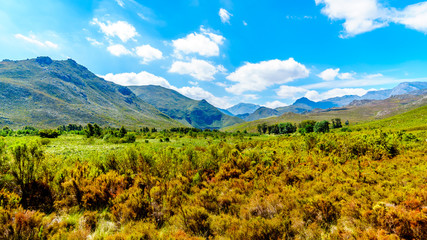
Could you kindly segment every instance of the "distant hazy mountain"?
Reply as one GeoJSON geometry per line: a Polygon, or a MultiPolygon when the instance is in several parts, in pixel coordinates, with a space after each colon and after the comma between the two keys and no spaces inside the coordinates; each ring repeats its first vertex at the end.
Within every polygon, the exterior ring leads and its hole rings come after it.
{"type": "Polygon", "coordinates": [[[425,89],[427,89],[427,82],[403,82],[405,83],[400,83],[399,85],[392,89],[392,91],[390,95],[391,96],[406,94],[415,91],[425,89]]]}
{"type": "Polygon", "coordinates": [[[349,104],[355,100],[383,100],[396,95],[410,94],[415,91],[420,90],[427,89],[427,82],[403,82],[398,85],[392,89],[381,90],[375,91],[368,91],[365,95],[361,96],[353,95],[347,95],[342,97],[338,97],[327,99],[320,102],[331,102],[339,106],[345,106],[349,104]]]}
{"type": "Polygon", "coordinates": [[[80,124],[95,123],[102,125],[137,127],[147,126],[152,127],[170,127],[182,125],[159,111],[151,105],[141,100],[129,89],[98,77],[87,69],[70,59],[63,61],[54,61],[48,57],[37,57],[39,58],[20,61],[11,61],[7,60],[0,62],[0,125],[19,126],[29,125],[37,127],[56,127],[60,125],[72,123],[80,124]]]}
{"type": "Polygon", "coordinates": [[[148,85],[150,86],[133,86],[129,87],[138,97],[154,106],[162,112],[172,118],[177,120],[185,125],[203,129],[217,129],[239,123],[243,122],[241,119],[231,116],[225,114],[204,100],[197,101],[184,96],[176,91],[158,86],[148,85]]]}
{"type": "Polygon", "coordinates": [[[245,103],[240,103],[227,109],[225,110],[227,110],[233,114],[236,115],[249,113],[250,114],[256,111],[260,106],[255,104],[245,103]]]}
{"type": "MultiPolygon", "coordinates": [[[[247,122],[243,124],[239,124],[222,129],[226,131],[240,131],[257,132],[257,125],[265,123],[265,124],[270,125],[286,122],[298,123],[304,120],[313,120],[318,121],[327,120],[329,121],[334,118],[339,118],[344,122],[348,120],[352,126],[361,123],[393,116],[399,114],[424,106],[423,111],[418,114],[416,121],[418,125],[427,125],[427,119],[425,116],[425,107],[427,104],[427,89],[412,91],[407,94],[393,96],[384,100],[355,100],[348,106],[323,110],[319,109],[314,110],[305,114],[285,113],[279,116],[260,119],[255,121],[247,122]]],[[[393,124],[398,124],[410,127],[410,123],[412,119],[408,119],[407,117],[398,120],[388,121],[389,127],[393,127],[393,124]]]]}
{"type": "Polygon", "coordinates": [[[332,102],[326,102],[328,101],[320,102],[314,102],[304,97],[295,101],[293,105],[283,107],[279,107],[275,109],[272,109],[264,107],[259,108],[258,110],[243,119],[246,121],[251,121],[274,116],[279,116],[283,114],[288,112],[297,113],[305,113],[317,108],[322,109],[326,109],[338,106],[332,102]]]}
{"type": "Polygon", "coordinates": [[[246,121],[251,121],[275,116],[279,116],[285,113],[296,113],[300,114],[309,112],[315,109],[327,109],[337,107],[341,107],[349,105],[355,102],[354,104],[360,104],[368,102],[371,100],[383,100],[395,95],[409,94],[416,95],[422,94],[422,90],[427,88],[427,82],[404,82],[392,89],[373,91],[368,91],[364,96],[351,95],[347,95],[340,97],[336,97],[317,102],[312,101],[304,97],[297,100],[291,105],[274,109],[263,107],[248,115],[236,115],[246,121]]]}

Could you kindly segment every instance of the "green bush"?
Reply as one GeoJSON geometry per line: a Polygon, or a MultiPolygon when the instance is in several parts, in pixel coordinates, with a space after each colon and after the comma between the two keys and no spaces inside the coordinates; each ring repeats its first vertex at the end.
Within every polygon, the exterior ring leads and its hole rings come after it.
{"type": "Polygon", "coordinates": [[[324,133],[329,132],[329,122],[325,120],[324,121],[318,122],[314,125],[314,129],[313,127],[314,132],[319,133],[324,133]]]}

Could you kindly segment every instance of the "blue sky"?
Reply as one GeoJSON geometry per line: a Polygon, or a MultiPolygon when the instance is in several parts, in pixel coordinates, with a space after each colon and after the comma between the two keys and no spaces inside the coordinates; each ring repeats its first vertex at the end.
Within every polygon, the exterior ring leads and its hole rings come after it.
{"type": "Polygon", "coordinates": [[[427,2],[422,1],[372,0],[268,0],[264,1],[246,0],[115,0],[67,0],[59,1],[49,0],[29,1],[0,0],[0,58],[18,60],[47,55],[55,59],[72,58],[99,76],[122,85],[139,85],[156,84],[176,90],[187,96],[197,99],[205,99],[217,107],[225,108],[240,102],[248,102],[273,107],[291,104],[298,98],[305,96],[315,101],[347,94],[361,95],[372,89],[391,88],[404,81],[426,81],[427,47],[427,2]]]}

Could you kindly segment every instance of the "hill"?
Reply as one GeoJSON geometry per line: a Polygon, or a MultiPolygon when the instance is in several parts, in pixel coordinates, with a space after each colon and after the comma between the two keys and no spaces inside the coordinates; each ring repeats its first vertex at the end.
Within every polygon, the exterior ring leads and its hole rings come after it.
{"type": "Polygon", "coordinates": [[[374,121],[354,126],[357,128],[374,129],[402,130],[427,130],[427,105],[420,107],[413,110],[384,119],[374,121]]]}
{"type": "Polygon", "coordinates": [[[150,86],[133,86],[129,87],[138,97],[159,109],[163,113],[180,122],[188,126],[192,126],[196,128],[207,129],[218,129],[238,123],[242,123],[244,121],[239,118],[227,115],[223,113],[206,101],[205,100],[197,101],[184,96],[176,91],[158,86],[148,85],[150,86]]]}
{"type": "Polygon", "coordinates": [[[298,123],[304,120],[314,120],[318,121],[325,120],[330,120],[333,118],[340,118],[344,123],[347,119],[351,125],[382,119],[406,112],[413,109],[423,106],[427,104],[427,90],[418,91],[418,95],[407,94],[394,96],[384,100],[357,100],[352,102],[349,106],[343,107],[337,107],[325,110],[317,109],[305,114],[289,113],[285,113],[280,116],[267,118],[249,122],[222,129],[228,131],[241,131],[246,130],[250,132],[257,132],[257,125],[264,123],[271,125],[284,122],[289,122],[298,123]]]}
{"type": "Polygon", "coordinates": [[[182,125],[159,111],[151,105],[136,97],[131,90],[98,77],[83,66],[70,59],[62,61],[55,61],[47,57],[37,57],[39,58],[20,61],[0,61],[0,125],[6,125],[14,127],[21,127],[27,125],[38,127],[55,127],[66,124],[73,123],[85,125],[90,122],[106,126],[107,125],[115,127],[123,126],[135,128],[145,126],[163,128],[182,125]]]}

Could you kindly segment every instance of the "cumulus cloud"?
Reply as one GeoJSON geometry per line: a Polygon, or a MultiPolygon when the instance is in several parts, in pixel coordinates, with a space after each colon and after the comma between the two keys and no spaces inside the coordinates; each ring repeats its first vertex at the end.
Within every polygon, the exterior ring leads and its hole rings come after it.
{"type": "Polygon", "coordinates": [[[281,84],[290,82],[296,79],[305,78],[309,76],[309,70],[302,64],[297,62],[292,58],[286,60],[282,60],[274,59],[276,60],[263,61],[259,63],[247,63],[243,66],[238,68],[237,70],[226,77],[229,80],[238,83],[225,89],[227,91],[234,94],[239,95],[247,91],[263,91],[268,87],[277,84],[281,84]]]}
{"type": "Polygon", "coordinates": [[[333,20],[344,20],[343,26],[344,28],[344,32],[340,37],[349,37],[353,36],[387,26],[391,22],[404,25],[408,28],[427,33],[427,2],[423,2],[411,5],[409,5],[402,10],[386,7],[380,4],[378,0],[359,0],[355,1],[343,0],[315,0],[316,5],[323,5],[321,12],[333,20]]]}
{"type": "Polygon", "coordinates": [[[132,51],[131,53],[127,48],[120,44],[114,44],[116,45],[112,45],[108,47],[107,48],[107,49],[112,55],[117,56],[128,55],[132,55],[132,51]]]}
{"type": "Polygon", "coordinates": [[[230,17],[232,16],[234,16],[225,9],[221,8],[218,13],[222,23],[228,23],[229,25],[230,21],[230,17]]]}
{"type": "Polygon", "coordinates": [[[148,45],[141,45],[143,46],[136,47],[135,52],[136,50],[136,55],[137,55],[142,58],[142,63],[145,64],[152,61],[162,59],[163,57],[163,55],[161,51],[148,45]]]}
{"type": "Polygon", "coordinates": [[[420,3],[407,6],[404,10],[401,11],[396,13],[396,17],[394,19],[395,22],[402,24],[409,28],[425,33],[427,33],[427,2],[422,2],[420,3]]]}
{"type": "Polygon", "coordinates": [[[35,35],[25,36],[21,34],[15,34],[15,38],[18,39],[20,39],[37,46],[47,48],[57,49],[58,47],[58,45],[50,41],[44,41],[44,42],[37,39],[37,38],[35,35]]]}
{"type": "Polygon", "coordinates": [[[355,1],[343,0],[315,0],[316,5],[323,4],[324,6],[321,11],[325,15],[334,20],[345,20],[343,25],[345,33],[342,37],[352,36],[366,32],[372,31],[372,30],[386,26],[388,23],[388,10],[383,7],[375,0],[359,0],[355,1]]]}
{"type": "MultiPolygon", "coordinates": [[[[173,73],[177,73],[183,75],[187,74],[195,78],[196,79],[203,81],[209,81],[214,79],[214,76],[218,71],[218,68],[207,61],[193,58],[191,62],[187,62],[179,61],[174,62],[169,70],[169,72],[173,73]]],[[[221,70],[222,70],[221,65],[219,68],[221,70]]]]}
{"type": "Polygon", "coordinates": [[[319,74],[317,76],[326,81],[332,81],[336,79],[337,77],[340,79],[344,80],[348,79],[352,79],[354,75],[354,73],[340,73],[339,74],[340,70],[339,68],[335,69],[330,68],[325,70],[319,74]]]}
{"type": "Polygon", "coordinates": [[[330,68],[325,70],[319,74],[317,76],[326,81],[330,81],[335,80],[335,79],[338,75],[338,73],[340,70],[339,68],[335,69],[330,68]]]}
{"type": "Polygon", "coordinates": [[[288,106],[288,104],[282,102],[275,100],[277,101],[267,102],[264,104],[265,107],[274,109],[279,107],[288,106]]]}
{"type": "Polygon", "coordinates": [[[185,54],[198,54],[205,57],[219,56],[220,51],[219,46],[222,45],[225,39],[223,36],[213,33],[202,26],[200,29],[200,33],[192,33],[187,35],[186,37],[171,41],[174,48],[174,52],[178,55],[185,54]]]}
{"type": "Polygon", "coordinates": [[[172,88],[172,87],[167,80],[163,78],[144,71],[143,71],[139,73],[129,72],[131,73],[126,73],[114,74],[110,73],[104,76],[102,76],[105,80],[113,82],[120,85],[127,86],[131,86],[152,85],[156,85],[168,88],[172,88]]]}
{"type": "Polygon", "coordinates": [[[131,39],[138,35],[138,34],[134,26],[133,26],[127,22],[123,21],[112,22],[108,21],[104,23],[100,21],[96,18],[94,18],[91,23],[95,25],[98,25],[103,33],[108,37],[118,37],[122,42],[126,42],[131,39]]]}

